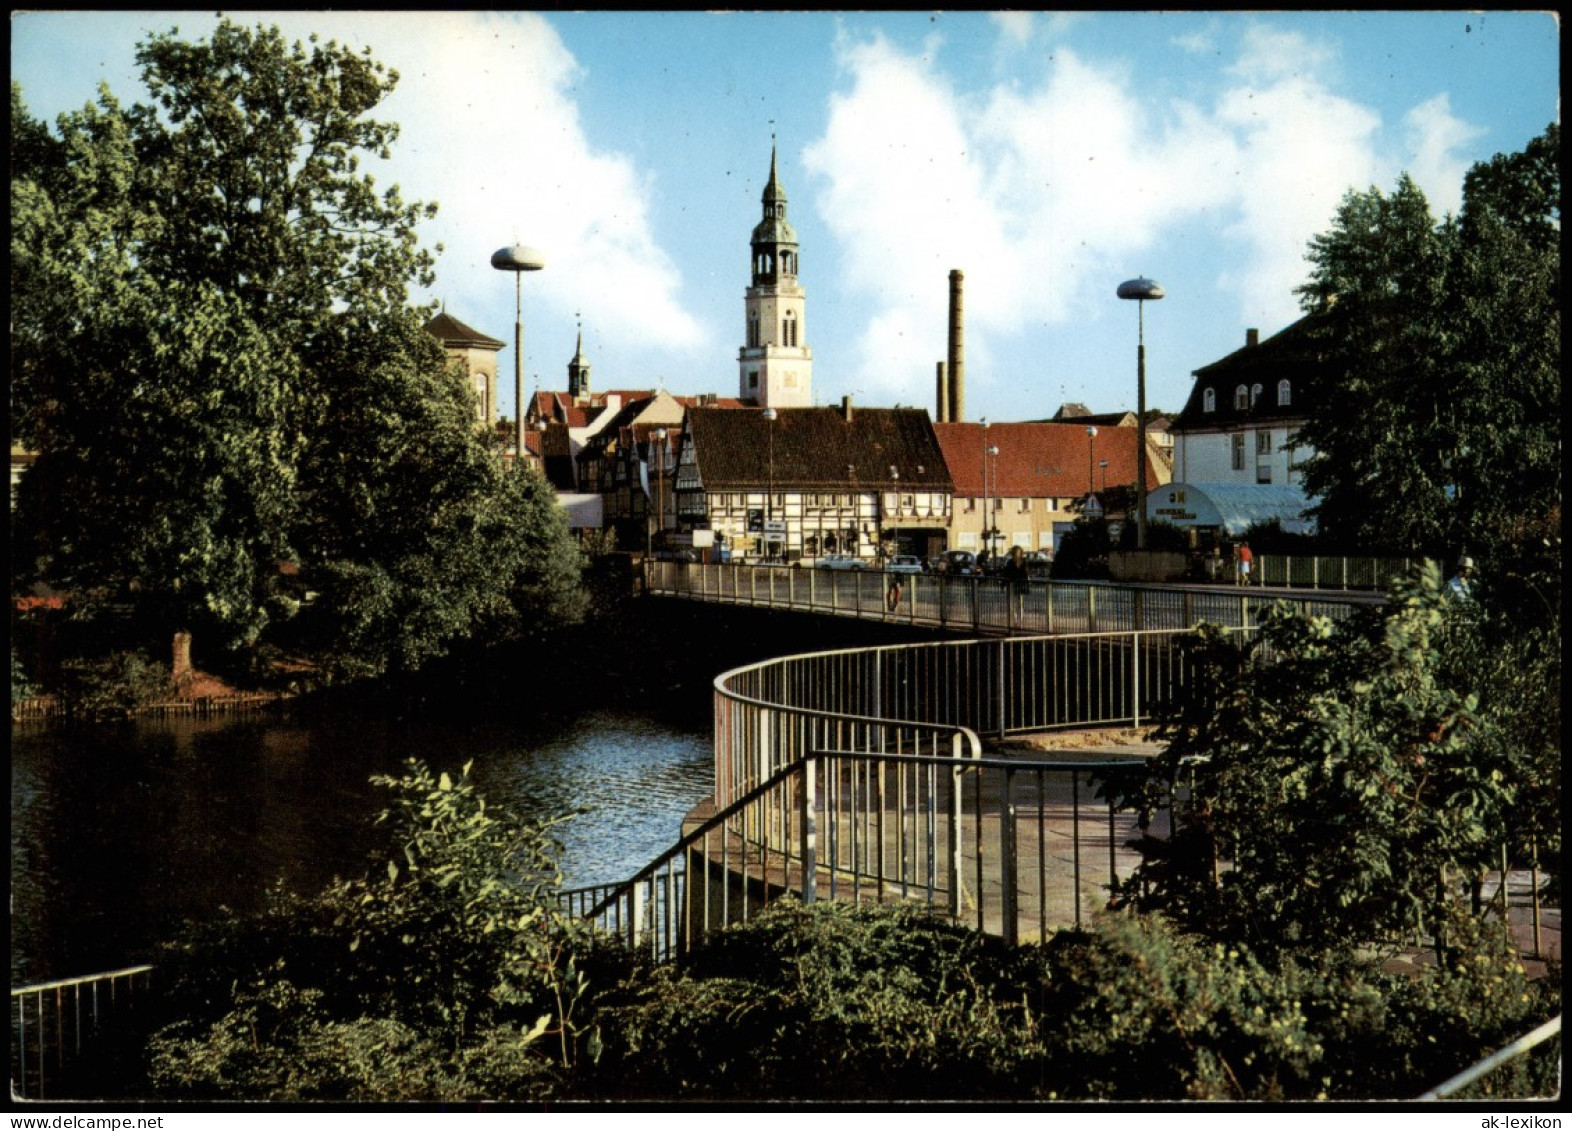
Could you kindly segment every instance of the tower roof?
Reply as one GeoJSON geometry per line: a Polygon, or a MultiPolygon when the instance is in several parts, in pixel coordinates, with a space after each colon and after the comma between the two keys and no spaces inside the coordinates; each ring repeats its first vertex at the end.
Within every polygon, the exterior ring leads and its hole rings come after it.
{"type": "Polygon", "coordinates": [[[776,149],[772,141],[771,168],[769,178],[762,195],[763,220],[752,231],[751,242],[754,246],[780,244],[796,247],[798,241],[794,230],[786,219],[787,205],[786,195],[778,179],[776,149]]]}
{"type": "Polygon", "coordinates": [[[761,201],[765,204],[776,202],[786,203],[786,195],[779,182],[777,171],[777,154],[776,147],[772,138],[772,151],[770,172],[768,181],[763,191],[761,201]]]}

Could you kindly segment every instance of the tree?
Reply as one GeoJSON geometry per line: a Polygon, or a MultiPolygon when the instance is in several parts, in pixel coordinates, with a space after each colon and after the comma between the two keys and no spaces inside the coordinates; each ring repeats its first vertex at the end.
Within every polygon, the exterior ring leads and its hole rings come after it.
{"type": "Polygon", "coordinates": [[[1324,532],[1385,552],[1493,558],[1523,541],[1523,530],[1559,510],[1560,380],[1559,295],[1559,129],[1554,123],[1520,154],[1500,155],[1468,173],[1461,216],[1435,223],[1422,193],[1405,174],[1390,196],[1375,188],[1345,196],[1331,229],[1310,241],[1311,279],[1299,290],[1327,365],[1300,440],[1316,452],[1305,464],[1305,484],[1324,532]]]}
{"type": "Polygon", "coordinates": [[[207,42],[186,43],[174,31],[144,40],[136,54],[152,101],[125,109],[103,88],[96,103],[59,119],[57,137],[29,117],[13,85],[13,437],[40,452],[19,500],[13,577],[70,590],[78,608],[105,600],[135,611],[150,641],[182,628],[227,647],[248,647],[297,610],[297,597],[280,585],[279,562],[293,563],[335,615],[311,618],[316,646],[348,655],[358,671],[416,665],[484,625],[518,633],[531,617],[577,616],[576,556],[562,548],[566,529],[529,504],[536,489],[502,472],[407,292],[431,281],[432,256],[417,243],[417,226],[435,206],[407,203],[359,169],[363,157],[388,157],[398,127],[368,117],[399,79],[369,56],[332,43],[286,44],[277,29],[248,29],[224,20],[207,42]]]}
{"type": "Polygon", "coordinates": [[[1164,808],[1177,788],[1184,797],[1173,838],[1156,844],[1129,890],[1153,893],[1144,903],[1242,941],[1261,954],[1339,952],[1402,943],[1424,930],[1441,937],[1461,909],[1457,899],[1464,880],[1492,865],[1509,836],[1516,792],[1510,757],[1498,742],[1481,741],[1478,700],[1446,660],[1444,642],[1454,609],[1441,594],[1439,575],[1432,568],[1425,577],[1402,584],[1383,610],[1336,622],[1280,606],[1267,615],[1256,638],[1243,642],[1214,630],[1204,631],[1187,662],[1189,694],[1163,731],[1169,745],[1153,763],[1140,804],[1164,808]]]}

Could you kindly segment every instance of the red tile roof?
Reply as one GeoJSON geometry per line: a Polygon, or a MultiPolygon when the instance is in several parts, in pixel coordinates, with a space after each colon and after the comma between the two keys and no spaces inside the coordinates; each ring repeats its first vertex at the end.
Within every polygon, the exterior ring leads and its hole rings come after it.
{"type": "Polygon", "coordinates": [[[708,490],[765,486],[772,477],[776,486],[797,489],[881,490],[892,482],[891,467],[897,469],[902,489],[949,492],[951,481],[925,409],[854,408],[849,422],[842,408],[781,408],[772,427],[760,411],[704,407],[689,409],[687,417],[700,476],[708,490]]]}
{"type": "MultiPolygon", "coordinates": [[[[985,427],[979,423],[938,423],[933,426],[959,496],[981,497],[984,492],[983,453],[986,445],[1000,449],[989,469],[988,493],[998,496],[1041,497],[1073,497],[1087,494],[1089,469],[1095,476],[1095,489],[1135,483],[1137,430],[1133,427],[1098,427],[1097,435],[1089,440],[1083,423],[996,423],[985,427]],[[1096,464],[1108,460],[1106,471],[1096,464]]],[[[1158,464],[1148,449],[1147,486],[1158,486],[1158,464]]]]}

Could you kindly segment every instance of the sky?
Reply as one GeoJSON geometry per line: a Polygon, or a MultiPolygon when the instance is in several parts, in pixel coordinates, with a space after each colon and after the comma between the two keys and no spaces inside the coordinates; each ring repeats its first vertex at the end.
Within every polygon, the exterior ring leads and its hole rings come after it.
{"type": "MultiPolygon", "coordinates": [[[[1460,208],[1462,179],[1472,163],[1521,148],[1559,117],[1559,24],[1546,12],[978,13],[245,12],[235,18],[364,48],[401,74],[398,88],[372,115],[402,127],[391,160],[363,166],[406,198],[440,205],[420,237],[439,254],[435,287],[415,295],[507,344],[499,358],[501,411],[512,413],[514,279],[488,265],[495,249],[520,242],[544,253],[546,269],[523,276],[525,387],[563,390],[580,326],[595,388],[737,395],[752,228],[759,221],[773,138],[800,254],[815,402],[934,408],[934,364],[945,357],[950,270],[965,272],[966,418],[1041,420],[1069,401],[1106,413],[1135,408],[1137,335],[1145,335],[1147,406],[1179,411],[1197,369],[1295,320],[1308,240],[1328,229],[1343,194],[1415,178],[1438,218],[1460,208]],[[1117,284],[1140,275],[1158,281],[1167,297],[1143,304],[1116,299],[1117,284]]],[[[210,12],[13,12],[10,64],[30,113],[49,122],[93,99],[103,81],[123,104],[144,101],[134,45],[154,30],[205,39],[217,20],[210,12]]]]}

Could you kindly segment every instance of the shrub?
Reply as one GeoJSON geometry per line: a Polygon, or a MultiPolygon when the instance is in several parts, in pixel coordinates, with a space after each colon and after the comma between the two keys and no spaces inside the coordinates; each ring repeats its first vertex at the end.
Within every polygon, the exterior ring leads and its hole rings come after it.
{"type": "Polygon", "coordinates": [[[170,674],[167,666],[135,652],[116,652],[102,659],[69,659],[61,664],[62,698],[68,713],[87,718],[127,717],[139,708],[157,701],[170,693],[170,674]]]}

